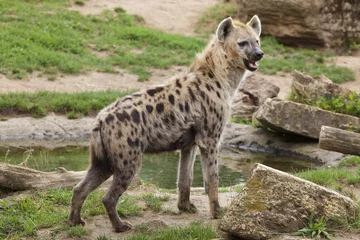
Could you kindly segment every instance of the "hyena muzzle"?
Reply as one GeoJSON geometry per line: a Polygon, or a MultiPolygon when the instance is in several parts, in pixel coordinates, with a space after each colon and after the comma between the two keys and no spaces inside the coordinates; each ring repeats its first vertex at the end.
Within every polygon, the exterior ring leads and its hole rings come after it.
{"type": "Polygon", "coordinates": [[[196,149],[200,148],[202,170],[204,178],[205,189],[208,194],[211,214],[216,219],[220,211],[218,199],[218,163],[217,156],[220,137],[231,110],[230,105],[232,98],[247,70],[254,71],[258,69],[258,62],[263,56],[260,46],[261,23],[258,17],[254,16],[248,23],[244,24],[228,18],[220,23],[213,38],[202,53],[198,55],[186,73],[173,78],[169,84],[138,92],[118,100],[101,111],[98,115],[91,133],[90,148],[90,166],[84,179],[74,188],[69,218],[69,225],[86,224],[81,217],[81,208],[89,193],[95,189],[112,175],[114,180],[102,200],[114,229],[118,232],[128,231],[131,227],[129,223],[123,222],[117,214],[116,207],[119,197],[125,192],[141,165],[141,161],[143,153],[154,153],[177,150],[181,151],[177,183],[179,196],[178,208],[183,211],[196,211],[195,205],[190,202],[190,188],[193,178],[193,167],[196,149]]]}

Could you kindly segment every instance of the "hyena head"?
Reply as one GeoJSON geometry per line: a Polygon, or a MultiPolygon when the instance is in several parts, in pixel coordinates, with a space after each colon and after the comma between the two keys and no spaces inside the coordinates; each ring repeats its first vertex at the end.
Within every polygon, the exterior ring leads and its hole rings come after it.
{"type": "Polygon", "coordinates": [[[249,70],[254,71],[258,69],[258,61],[262,58],[264,53],[260,48],[261,23],[257,15],[254,15],[248,23],[244,24],[237,21],[233,21],[231,17],[223,20],[219,25],[216,32],[217,39],[222,43],[232,65],[234,65],[237,67],[249,70]]]}

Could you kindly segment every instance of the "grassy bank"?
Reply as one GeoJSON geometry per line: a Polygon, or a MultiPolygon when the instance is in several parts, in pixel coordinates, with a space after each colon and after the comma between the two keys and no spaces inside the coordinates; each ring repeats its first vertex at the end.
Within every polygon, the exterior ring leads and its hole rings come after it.
{"type": "MultiPolygon", "coordinates": [[[[66,224],[72,192],[70,189],[52,189],[47,191],[38,191],[32,195],[14,201],[8,202],[0,200],[1,211],[0,218],[0,239],[17,239],[37,236],[39,230],[45,228],[52,228],[51,233],[54,237],[61,232],[65,232],[70,236],[76,238],[92,233],[89,230],[82,227],[71,228],[66,224]]],[[[118,204],[117,211],[120,216],[124,218],[135,216],[141,216],[144,210],[139,203],[144,202],[147,207],[144,211],[148,210],[157,212],[162,211],[162,204],[170,199],[165,195],[159,196],[149,193],[136,196],[132,196],[125,194],[121,197],[121,204],[118,204]]],[[[102,203],[102,198],[105,192],[97,190],[92,193],[86,201],[82,213],[83,217],[88,220],[98,215],[105,215],[106,211],[102,203]]]]}
{"type": "Polygon", "coordinates": [[[126,14],[124,10],[120,8],[106,11],[99,15],[82,15],[78,12],[72,11],[67,9],[73,1],[65,0],[37,1],[20,0],[16,1],[10,0],[2,0],[0,4],[1,13],[0,18],[1,31],[0,72],[12,79],[22,79],[34,71],[47,75],[49,79],[53,80],[60,74],[77,74],[92,70],[108,72],[114,72],[116,67],[124,68],[131,72],[139,75],[139,80],[148,80],[150,68],[166,68],[172,65],[189,64],[197,51],[201,50],[205,43],[202,39],[171,34],[141,26],[141,18],[126,14]]]}
{"type": "MultiPolygon", "coordinates": [[[[282,73],[291,73],[294,69],[306,72],[313,76],[317,76],[324,75],[336,83],[342,83],[347,81],[351,81],[355,79],[355,75],[353,71],[345,67],[336,66],[332,58],[334,55],[331,51],[317,50],[288,47],[278,43],[274,37],[261,37],[261,47],[265,54],[259,69],[262,73],[272,75],[282,73]]],[[[230,2],[231,3],[222,3],[208,9],[199,19],[196,25],[196,31],[201,37],[206,38],[211,34],[214,33],[218,23],[223,19],[230,16],[237,20],[237,13],[235,4],[230,2]]]]}
{"type": "Polygon", "coordinates": [[[132,92],[108,90],[106,91],[73,93],[61,93],[45,91],[42,91],[34,93],[16,93],[0,94],[0,114],[4,116],[15,113],[18,114],[29,114],[33,117],[37,118],[44,117],[49,112],[54,112],[64,114],[66,114],[68,118],[72,119],[81,117],[88,114],[92,111],[97,111],[115,101],[118,97],[122,97],[132,92]]]}

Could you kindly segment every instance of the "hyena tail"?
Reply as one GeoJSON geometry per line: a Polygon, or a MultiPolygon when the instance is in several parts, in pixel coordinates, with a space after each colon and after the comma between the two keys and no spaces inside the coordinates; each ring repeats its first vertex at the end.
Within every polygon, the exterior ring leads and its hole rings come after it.
{"type": "Polygon", "coordinates": [[[91,164],[99,165],[104,167],[111,168],[111,163],[109,158],[103,141],[102,130],[102,121],[98,121],[94,127],[91,133],[90,144],[90,149],[91,159],[90,157],[91,164]]]}

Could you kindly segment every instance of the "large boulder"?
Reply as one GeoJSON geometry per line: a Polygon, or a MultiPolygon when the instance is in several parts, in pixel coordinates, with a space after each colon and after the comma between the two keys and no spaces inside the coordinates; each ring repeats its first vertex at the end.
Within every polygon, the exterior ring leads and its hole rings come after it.
{"type": "Polygon", "coordinates": [[[341,128],[350,123],[355,127],[360,128],[360,118],[348,115],[336,113],[307,105],[284,100],[276,99],[267,99],[265,102],[254,115],[254,116],[261,124],[274,130],[286,133],[291,133],[311,138],[318,139],[322,126],[324,125],[337,128],[341,128]]]}
{"type": "Polygon", "coordinates": [[[304,46],[320,46],[324,47],[337,46],[344,44],[348,44],[353,41],[360,41],[360,26],[358,23],[360,20],[360,1],[346,0],[342,1],[336,0],[316,0],[312,1],[294,0],[270,0],[266,1],[258,0],[237,0],[238,16],[240,20],[245,21],[255,14],[259,15],[262,23],[262,28],[263,34],[275,36],[280,42],[291,45],[304,46]]]}
{"type": "Polygon", "coordinates": [[[254,239],[258,240],[267,239],[279,233],[291,233],[305,227],[307,219],[312,213],[315,219],[322,216],[326,219],[332,218],[347,219],[351,219],[355,216],[357,205],[354,201],[347,197],[343,196],[336,192],[310,182],[260,164],[256,164],[246,184],[241,192],[232,202],[227,212],[221,221],[220,228],[224,231],[232,235],[245,239],[254,239]]]}
{"type": "Polygon", "coordinates": [[[294,70],[292,74],[293,76],[293,80],[291,88],[292,92],[292,97],[298,102],[316,102],[320,96],[326,98],[344,96],[342,97],[346,98],[351,94],[351,90],[344,88],[339,85],[334,83],[329,79],[324,76],[316,77],[312,77],[309,75],[302,73],[298,71],[294,70]]]}
{"type": "Polygon", "coordinates": [[[280,90],[277,86],[256,74],[252,74],[240,83],[239,89],[233,100],[232,108],[233,114],[232,114],[234,118],[250,117],[259,107],[259,106],[263,104],[267,98],[272,98],[277,97],[280,90]]]}

